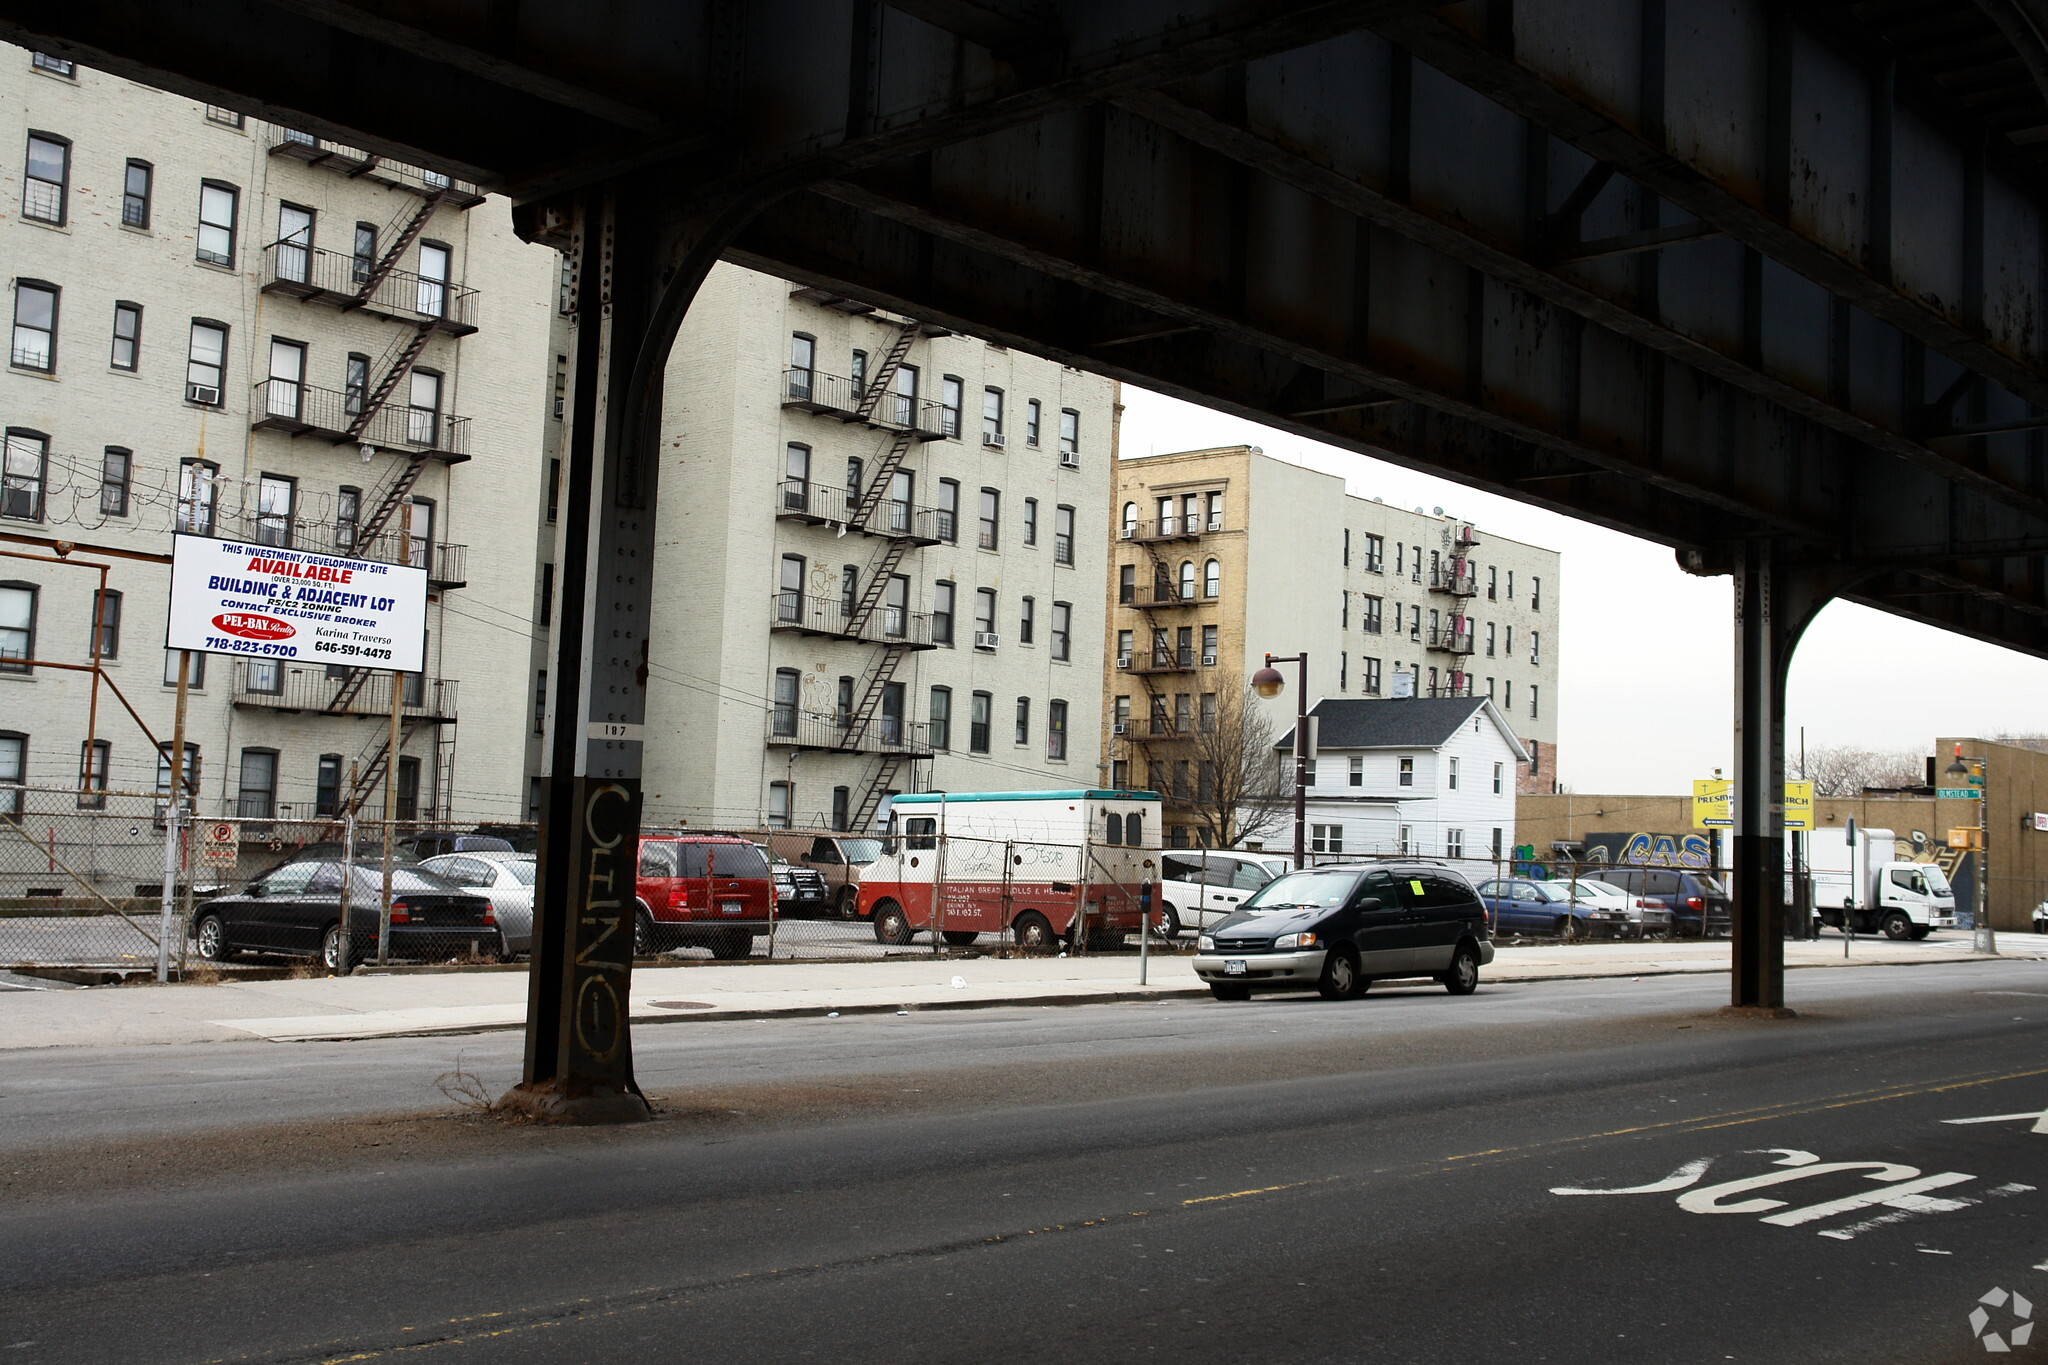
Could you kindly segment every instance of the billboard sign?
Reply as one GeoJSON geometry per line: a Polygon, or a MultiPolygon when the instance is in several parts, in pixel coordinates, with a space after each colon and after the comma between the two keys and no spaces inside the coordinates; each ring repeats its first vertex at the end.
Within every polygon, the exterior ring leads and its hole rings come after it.
{"type": "Polygon", "coordinates": [[[179,534],[174,536],[167,648],[233,656],[416,672],[424,668],[426,570],[289,549],[179,534]]]}

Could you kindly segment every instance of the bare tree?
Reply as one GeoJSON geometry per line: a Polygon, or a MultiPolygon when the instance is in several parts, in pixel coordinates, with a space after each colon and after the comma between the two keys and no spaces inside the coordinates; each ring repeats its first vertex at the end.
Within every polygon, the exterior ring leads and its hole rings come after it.
{"type": "Polygon", "coordinates": [[[1913,750],[1874,750],[1848,745],[1815,745],[1805,751],[1805,776],[1814,783],[1816,796],[1853,796],[1868,788],[1882,789],[1919,786],[1925,783],[1925,756],[1913,750]]]}
{"type": "Polygon", "coordinates": [[[1253,700],[1254,694],[1240,676],[1219,679],[1215,715],[1199,719],[1187,750],[1194,776],[1192,791],[1176,791],[1177,803],[1188,811],[1210,847],[1227,848],[1265,837],[1283,826],[1292,816],[1282,790],[1271,722],[1253,700]]]}

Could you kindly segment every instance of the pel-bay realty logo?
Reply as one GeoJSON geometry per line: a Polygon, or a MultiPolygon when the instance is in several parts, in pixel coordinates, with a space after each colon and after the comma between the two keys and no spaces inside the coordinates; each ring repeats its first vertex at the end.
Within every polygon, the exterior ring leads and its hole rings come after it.
{"type": "Polygon", "coordinates": [[[1969,1315],[1968,1322],[1973,1335],[1988,1353],[2009,1353],[2013,1348],[2027,1345],[2033,1332],[2032,1305],[2023,1295],[1995,1287],[1982,1296],[1969,1315]]]}

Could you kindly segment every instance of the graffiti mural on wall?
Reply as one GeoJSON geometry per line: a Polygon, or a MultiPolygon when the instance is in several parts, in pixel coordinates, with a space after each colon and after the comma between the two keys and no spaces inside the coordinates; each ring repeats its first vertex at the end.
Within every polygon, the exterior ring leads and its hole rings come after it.
{"type": "Polygon", "coordinates": [[[1674,867],[1692,869],[1707,869],[1712,861],[1711,837],[1704,833],[1603,832],[1585,834],[1583,860],[1589,863],[1618,866],[1674,867]]]}

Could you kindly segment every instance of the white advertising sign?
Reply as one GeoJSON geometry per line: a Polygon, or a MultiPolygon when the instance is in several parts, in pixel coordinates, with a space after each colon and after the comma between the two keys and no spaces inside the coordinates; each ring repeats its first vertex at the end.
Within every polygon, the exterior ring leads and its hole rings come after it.
{"type": "Polygon", "coordinates": [[[2048,813],[2041,813],[2037,812],[2032,815],[2034,829],[2039,832],[2048,832],[2048,813]]]}
{"type": "Polygon", "coordinates": [[[427,575],[423,569],[181,534],[174,536],[167,648],[217,654],[417,672],[423,668],[427,575]]]}

